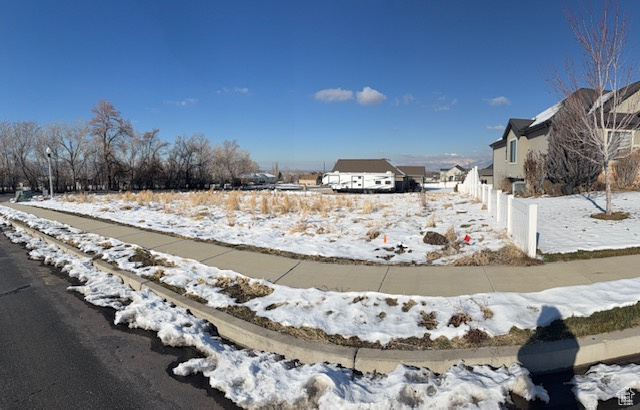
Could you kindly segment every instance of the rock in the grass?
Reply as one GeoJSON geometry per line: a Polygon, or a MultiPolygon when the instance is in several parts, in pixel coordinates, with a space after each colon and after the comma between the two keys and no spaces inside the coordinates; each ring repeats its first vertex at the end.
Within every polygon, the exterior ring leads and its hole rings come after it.
{"type": "Polygon", "coordinates": [[[424,243],[432,245],[448,245],[449,241],[445,236],[434,231],[427,231],[423,239],[424,243]]]}

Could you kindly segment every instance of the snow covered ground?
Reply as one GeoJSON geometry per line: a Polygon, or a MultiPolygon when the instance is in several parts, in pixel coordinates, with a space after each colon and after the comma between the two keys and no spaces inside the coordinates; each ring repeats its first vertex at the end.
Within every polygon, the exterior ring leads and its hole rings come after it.
{"type": "MultiPolygon", "coordinates": [[[[640,392],[640,365],[636,364],[629,364],[624,366],[599,364],[590,368],[585,375],[576,375],[573,380],[574,386],[572,390],[582,405],[588,410],[595,410],[598,406],[598,401],[605,401],[614,398],[624,399],[625,390],[630,389],[640,392]]],[[[631,408],[629,404],[619,403],[621,408],[631,408]]],[[[639,394],[634,392],[631,399],[633,395],[639,394]]],[[[638,402],[637,398],[634,402],[638,402]]]]}
{"type": "MultiPolygon", "coordinates": [[[[51,201],[33,201],[30,205],[79,213],[164,232],[174,233],[187,237],[282,250],[301,254],[364,260],[393,264],[404,262],[446,264],[484,249],[496,250],[510,243],[504,231],[496,230],[491,218],[481,205],[460,194],[431,192],[427,194],[426,208],[422,206],[419,194],[353,195],[332,195],[296,192],[286,193],[265,192],[237,193],[237,210],[229,199],[229,193],[215,193],[154,194],[150,201],[133,194],[125,195],[59,197],[51,201]],[[461,248],[450,255],[436,255],[443,250],[442,246],[428,245],[422,241],[427,230],[445,234],[450,227],[454,229],[461,248]],[[461,241],[468,234],[469,242],[461,241]]],[[[630,218],[620,221],[606,221],[590,218],[590,214],[599,213],[605,205],[604,194],[579,195],[520,199],[525,202],[538,204],[539,249],[545,253],[564,253],[582,250],[617,249],[640,246],[640,192],[619,192],[613,194],[614,210],[630,213],[630,218]]]]}
{"type": "MultiPolygon", "coordinates": [[[[119,280],[95,270],[88,259],[80,260],[63,253],[55,247],[30,237],[25,232],[6,230],[5,234],[17,242],[23,242],[32,249],[31,256],[59,266],[85,284],[69,288],[81,292],[89,302],[118,310],[116,322],[155,331],[165,344],[195,346],[204,356],[178,365],[173,371],[181,376],[201,371],[212,385],[238,404],[249,409],[270,406],[293,408],[309,406],[351,408],[404,408],[419,407],[448,408],[455,405],[477,405],[481,408],[496,408],[506,401],[510,390],[528,399],[548,399],[544,389],[532,385],[527,371],[518,365],[496,369],[485,366],[467,367],[461,363],[442,375],[435,375],[427,369],[418,369],[401,366],[388,375],[354,375],[351,371],[328,364],[302,365],[285,361],[273,354],[236,349],[222,343],[205,323],[166,303],[149,291],[134,292],[119,280]]],[[[487,331],[491,335],[505,333],[512,326],[530,328],[573,315],[586,316],[596,311],[633,304],[640,299],[640,279],[635,279],[555,289],[534,293],[496,293],[447,298],[401,296],[376,293],[345,293],[292,289],[246,278],[236,273],[205,266],[193,261],[153,252],[154,256],[168,260],[162,281],[184,287],[189,292],[207,299],[209,305],[217,307],[240,305],[249,307],[260,315],[287,325],[317,327],[329,333],[384,343],[393,335],[397,337],[422,336],[427,330],[417,324],[422,318],[420,311],[433,312],[437,325],[427,332],[433,337],[444,336],[449,338],[462,335],[472,327],[487,331]],[[255,283],[272,288],[272,293],[241,304],[221,292],[219,283],[255,283]],[[453,313],[468,313],[472,321],[457,328],[446,324],[453,313]],[[554,312],[544,306],[554,306],[558,313],[552,317],[540,317],[541,311],[554,312]],[[484,317],[487,310],[494,314],[489,318],[484,317]]],[[[66,242],[71,242],[86,252],[101,254],[102,258],[140,275],[150,276],[158,273],[159,267],[142,267],[128,259],[136,253],[136,247],[0,206],[0,224],[7,225],[7,219],[15,219],[66,242]]],[[[574,378],[574,393],[587,408],[596,408],[598,400],[613,399],[622,388],[640,389],[640,369],[637,364],[619,367],[599,365],[574,378]]]]}
{"type": "Polygon", "coordinates": [[[503,231],[494,229],[489,214],[481,209],[481,204],[455,193],[427,193],[424,207],[419,194],[330,195],[313,192],[264,192],[215,192],[156,194],[149,193],[99,196],[65,196],[46,201],[25,203],[35,206],[78,213],[163,232],[168,232],[187,237],[233,244],[243,244],[302,254],[372,261],[386,263],[450,264],[455,260],[482,250],[496,250],[510,243],[503,231]],[[436,255],[444,250],[442,246],[424,244],[423,239],[426,231],[434,231],[444,235],[452,228],[461,247],[452,254],[436,255]],[[463,240],[466,234],[470,237],[468,243],[463,240]]]}
{"type": "Polygon", "coordinates": [[[545,253],[566,253],[581,250],[618,249],[640,246],[640,192],[618,192],[613,194],[613,205],[614,211],[629,212],[630,218],[619,221],[607,221],[591,218],[590,215],[603,212],[605,205],[604,193],[596,193],[589,195],[576,195],[560,197],[549,197],[521,199],[528,203],[538,204],[538,223],[539,241],[538,248],[545,253]]]}
{"type": "Polygon", "coordinates": [[[273,284],[264,280],[252,279],[229,270],[222,270],[204,265],[196,261],[152,251],[151,255],[165,261],[161,266],[143,266],[138,262],[129,261],[139,248],[120,241],[86,233],[54,221],[49,221],[5,207],[0,206],[0,215],[7,219],[16,219],[65,242],[72,243],[85,252],[96,254],[119,267],[145,277],[155,276],[165,283],[186,289],[187,293],[205,299],[209,306],[219,308],[238,306],[249,308],[258,315],[285,326],[319,329],[330,335],[340,335],[346,338],[356,337],[363,341],[386,345],[396,338],[424,337],[427,333],[430,339],[462,337],[472,329],[479,329],[491,336],[507,334],[513,326],[523,329],[532,329],[539,325],[546,325],[557,319],[589,316],[595,312],[635,304],[640,300],[640,278],[606,282],[588,285],[549,289],[545,291],[530,293],[496,292],[453,297],[432,297],[405,295],[392,295],[375,292],[327,292],[316,289],[299,289],[273,284]],[[225,290],[234,285],[248,289],[259,289],[258,294],[241,303],[225,290]],[[448,324],[454,316],[465,317],[467,321],[456,326],[448,324]],[[554,312],[543,316],[542,312],[554,312]],[[548,306],[556,309],[542,309],[548,306]]]}
{"type": "MultiPolygon", "coordinates": [[[[26,244],[32,257],[60,267],[71,276],[79,279],[85,284],[68,288],[81,292],[88,302],[101,306],[109,306],[117,310],[114,323],[155,331],[164,344],[174,346],[193,346],[204,356],[177,365],[173,370],[174,374],[184,376],[199,372],[209,379],[211,386],[222,391],[226,396],[240,406],[250,409],[268,408],[348,408],[389,409],[473,407],[494,409],[509,401],[511,391],[528,400],[549,400],[544,388],[532,384],[528,371],[517,364],[495,369],[488,366],[467,366],[462,362],[452,367],[445,374],[437,375],[427,369],[399,366],[388,375],[372,374],[358,375],[349,370],[330,364],[300,365],[270,353],[239,349],[223,343],[213,332],[207,323],[190,315],[185,309],[172,306],[149,290],[133,291],[118,279],[96,270],[88,259],[80,259],[66,254],[56,247],[33,237],[20,230],[14,231],[5,227],[4,232],[13,242],[26,244]]],[[[0,224],[8,226],[7,220],[1,219],[0,224]]]]}

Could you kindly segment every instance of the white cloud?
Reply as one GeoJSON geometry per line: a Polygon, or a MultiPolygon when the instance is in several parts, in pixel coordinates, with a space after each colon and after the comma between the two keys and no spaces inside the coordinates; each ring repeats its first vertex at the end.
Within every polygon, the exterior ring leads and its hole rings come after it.
{"type": "Polygon", "coordinates": [[[442,102],[441,103],[434,105],[433,108],[436,111],[448,111],[454,106],[458,103],[458,100],[454,98],[453,100],[447,101],[446,97],[441,97],[437,99],[442,102]]]}
{"type": "Polygon", "coordinates": [[[409,105],[410,104],[416,100],[414,96],[412,94],[408,93],[403,96],[403,101],[405,105],[409,105]]]}
{"type": "Polygon", "coordinates": [[[197,104],[198,100],[194,98],[185,98],[187,99],[179,100],[167,100],[163,102],[167,105],[171,105],[175,106],[184,107],[193,105],[197,104]]]}
{"type": "Polygon", "coordinates": [[[417,103],[417,99],[410,93],[406,93],[400,98],[397,97],[393,99],[391,105],[395,107],[399,107],[401,105],[405,105],[405,106],[417,103]]]}
{"type": "Polygon", "coordinates": [[[235,93],[240,94],[249,94],[249,89],[246,87],[235,87],[233,88],[223,87],[220,89],[216,90],[216,94],[220,95],[225,94],[235,93]]]}
{"type": "Polygon", "coordinates": [[[362,89],[362,91],[356,92],[356,96],[357,100],[360,105],[374,105],[382,103],[387,97],[383,94],[376,90],[367,86],[362,89]]]}
{"type": "Polygon", "coordinates": [[[487,129],[493,131],[502,131],[506,128],[505,127],[504,125],[496,125],[492,126],[486,126],[487,129]]]}
{"type": "Polygon", "coordinates": [[[354,92],[350,90],[344,90],[340,88],[333,88],[331,89],[324,89],[319,91],[315,93],[315,99],[320,101],[329,102],[343,101],[352,100],[354,92]]]}
{"type": "Polygon", "coordinates": [[[511,103],[510,99],[504,96],[498,96],[498,97],[487,99],[488,104],[492,106],[500,106],[511,105],[511,103]]]}

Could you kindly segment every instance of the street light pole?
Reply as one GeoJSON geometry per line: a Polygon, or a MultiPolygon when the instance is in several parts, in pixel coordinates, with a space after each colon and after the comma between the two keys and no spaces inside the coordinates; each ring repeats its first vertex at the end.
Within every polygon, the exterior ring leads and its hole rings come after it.
{"type": "Polygon", "coordinates": [[[51,149],[47,146],[46,151],[48,157],[48,161],[49,181],[49,185],[50,199],[53,199],[53,186],[52,179],[51,160],[51,149]]]}

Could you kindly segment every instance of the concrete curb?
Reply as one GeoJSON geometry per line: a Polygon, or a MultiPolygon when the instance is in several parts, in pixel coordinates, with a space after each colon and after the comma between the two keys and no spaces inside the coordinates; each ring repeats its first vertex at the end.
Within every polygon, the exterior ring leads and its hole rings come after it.
{"type": "MultiPolygon", "coordinates": [[[[195,316],[208,322],[215,326],[218,333],[221,337],[243,347],[279,354],[291,360],[296,359],[304,363],[330,362],[338,364],[348,368],[353,368],[357,349],[353,348],[303,340],[277,332],[263,328],[202,304],[161,286],[154,282],[117,268],[102,260],[92,260],[93,266],[104,272],[121,278],[125,284],[138,291],[148,288],[161,297],[177,306],[187,309],[195,316]]],[[[91,256],[61,241],[16,221],[11,221],[13,226],[23,229],[28,233],[60,248],[65,252],[81,258],[91,258],[91,256]]]]}
{"type": "MultiPolygon", "coordinates": [[[[488,347],[473,349],[439,350],[420,351],[380,350],[365,348],[353,348],[303,340],[263,328],[202,304],[136,275],[116,268],[102,260],[92,260],[93,265],[99,270],[119,277],[135,290],[150,289],[159,296],[172,303],[188,310],[195,316],[213,324],[221,337],[243,347],[279,354],[290,360],[298,360],[303,363],[329,362],[360,371],[386,373],[393,371],[399,364],[426,367],[435,372],[442,373],[461,360],[469,365],[486,364],[497,367],[517,362],[520,346],[488,347]]],[[[591,364],[637,354],[640,346],[640,327],[616,332],[579,338],[577,342],[579,348],[576,355],[575,342],[563,341],[550,342],[529,347],[521,357],[528,362],[527,368],[533,372],[541,373],[591,364]]],[[[12,225],[25,230],[30,234],[59,247],[65,252],[81,258],[92,258],[88,254],[39,231],[33,229],[18,221],[11,221],[12,225]]]]}

